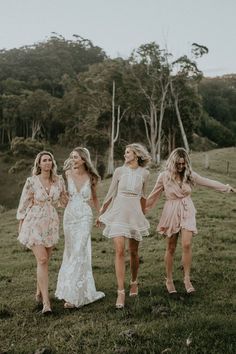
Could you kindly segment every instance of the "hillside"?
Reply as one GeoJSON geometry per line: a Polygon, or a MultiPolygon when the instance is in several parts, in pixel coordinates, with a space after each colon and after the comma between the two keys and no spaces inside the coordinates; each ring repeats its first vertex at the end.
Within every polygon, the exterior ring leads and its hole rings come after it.
{"type": "MultiPolygon", "coordinates": [[[[147,216],[151,225],[150,236],[145,238],[140,245],[139,297],[134,299],[127,296],[126,306],[123,311],[115,311],[116,285],[114,271],[114,254],[112,242],[103,237],[101,229],[92,228],[93,268],[97,289],[103,291],[106,297],[102,300],[76,310],[63,309],[63,303],[54,297],[58,272],[62,259],[64,241],[62,227],[60,233],[61,239],[54,251],[50,264],[50,296],[52,301],[53,315],[44,318],[34,301],[36,264],[32,253],[22,248],[17,241],[17,223],[14,209],[0,213],[0,326],[0,352],[12,354],[30,354],[34,353],[51,354],[77,353],[90,354],[94,353],[103,354],[119,353],[126,354],[172,353],[177,354],[206,354],[235,353],[235,309],[236,301],[234,280],[235,276],[236,232],[236,195],[220,193],[204,188],[196,188],[192,196],[197,212],[197,222],[199,234],[193,239],[193,256],[192,279],[197,292],[192,296],[185,295],[181,265],[180,241],[178,245],[174,270],[174,279],[178,292],[177,296],[168,296],[165,287],[165,273],[163,260],[166,240],[156,234],[155,229],[163,202],[163,198],[147,216]]],[[[192,153],[193,168],[201,174],[236,186],[236,169],[235,148],[208,151],[210,169],[204,170],[205,153],[192,153]],[[227,161],[229,161],[229,171],[226,175],[227,161]]],[[[18,203],[19,182],[21,184],[29,171],[25,171],[20,174],[8,176],[7,171],[12,164],[3,163],[1,158],[0,168],[4,170],[1,180],[1,192],[6,201],[10,192],[12,203],[18,203]]],[[[103,180],[99,188],[99,196],[102,201],[111,180],[103,180]]],[[[60,165],[67,155],[66,150],[54,150],[60,165]]],[[[127,294],[130,280],[128,254],[126,264],[126,288],[127,294]]],[[[156,181],[156,170],[152,170],[149,185],[149,191],[156,181]]],[[[63,211],[59,210],[61,221],[63,211]]]]}

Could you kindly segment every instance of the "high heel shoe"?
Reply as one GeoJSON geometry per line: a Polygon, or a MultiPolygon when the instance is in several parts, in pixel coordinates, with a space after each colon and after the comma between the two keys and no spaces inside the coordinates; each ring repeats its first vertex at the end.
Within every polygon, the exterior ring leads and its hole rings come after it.
{"type": "Polygon", "coordinates": [[[43,305],[42,314],[47,315],[52,313],[52,311],[50,305],[51,304],[48,304],[44,303],[43,305]]]}
{"type": "Polygon", "coordinates": [[[138,295],[138,284],[137,280],[133,281],[131,279],[130,284],[131,288],[129,294],[130,297],[134,297],[138,295]],[[136,290],[134,291],[132,291],[134,286],[136,286],[136,290]]]}
{"type": "Polygon", "coordinates": [[[124,308],[125,298],[125,290],[123,289],[121,290],[117,290],[117,294],[118,294],[117,298],[116,305],[115,305],[117,309],[122,309],[124,308]]]}
{"type": "Polygon", "coordinates": [[[186,289],[187,294],[190,294],[195,292],[195,289],[192,284],[189,278],[185,278],[187,279],[184,279],[185,291],[186,289]]]}
{"type": "Polygon", "coordinates": [[[64,305],[65,310],[66,309],[70,309],[75,308],[75,305],[70,303],[71,302],[65,302],[64,305]]]}
{"type": "Polygon", "coordinates": [[[177,293],[177,292],[174,285],[173,280],[170,280],[166,278],[166,283],[165,283],[167,290],[169,294],[173,294],[177,293]]]}

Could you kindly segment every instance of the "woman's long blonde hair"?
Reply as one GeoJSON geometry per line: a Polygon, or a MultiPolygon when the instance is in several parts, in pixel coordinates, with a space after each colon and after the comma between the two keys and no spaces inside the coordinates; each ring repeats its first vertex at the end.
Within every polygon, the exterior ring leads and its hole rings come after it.
{"type": "Polygon", "coordinates": [[[147,151],[146,147],[141,144],[137,143],[133,143],[125,146],[127,147],[125,148],[129,148],[136,154],[137,158],[138,165],[142,167],[146,167],[151,160],[151,156],[150,156],[148,151],[147,151]]]}
{"type": "Polygon", "coordinates": [[[190,160],[189,156],[187,152],[184,148],[175,148],[171,153],[169,157],[166,162],[165,169],[168,173],[170,180],[175,181],[178,173],[177,170],[177,163],[179,162],[180,158],[183,158],[185,162],[185,168],[183,174],[183,182],[189,183],[189,184],[193,185],[194,183],[192,175],[192,169],[190,160]]]}
{"type": "Polygon", "coordinates": [[[50,172],[50,177],[51,181],[55,181],[57,178],[57,165],[55,160],[53,154],[48,151],[42,151],[38,153],[35,159],[34,164],[32,170],[32,176],[37,175],[38,175],[41,173],[41,169],[39,165],[40,165],[41,159],[43,155],[49,155],[52,161],[52,168],[50,172]]]}
{"type": "Polygon", "coordinates": [[[91,185],[94,186],[97,184],[100,178],[100,177],[97,171],[93,165],[91,160],[89,151],[87,148],[81,147],[75,147],[70,154],[68,159],[64,162],[63,170],[66,171],[70,169],[71,169],[73,161],[72,160],[72,154],[74,151],[78,153],[83,161],[85,162],[84,166],[90,177],[91,185]]]}

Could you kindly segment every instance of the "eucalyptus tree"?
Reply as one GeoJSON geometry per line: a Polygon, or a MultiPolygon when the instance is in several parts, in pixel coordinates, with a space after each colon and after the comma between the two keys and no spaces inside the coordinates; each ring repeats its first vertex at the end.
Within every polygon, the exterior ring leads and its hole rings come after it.
{"type": "Polygon", "coordinates": [[[19,107],[21,117],[26,123],[31,128],[27,129],[31,132],[31,138],[34,139],[41,133],[42,137],[45,133],[44,129],[46,121],[50,118],[50,113],[51,95],[46,92],[42,90],[37,90],[26,94],[19,107]]]}
{"type": "Polygon", "coordinates": [[[138,49],[133,51],[130,58],[130,68],[134,79],[137,83],[138,93],[143,97],[143,104],[140,110],[140,115],[142,118],[144,123],[146,135],[153,162],[159,162],[161,149],[161,137],[162,125],[166,107],[166,100],[170,83],[169,78],[171,69],[168,60],[170,55],[166,50],[160,49],[159,45],[153,42],[147,44],[141,45],[138,49]]]}
{"type": "Polygon", "coordinates": [[[87,124],[92,118],[95,128],[99,129],[101,136],[100,144],[102,144],[106,141],[105,136],[107,136],[109,142],[108,147],[108,153],[107,174],[112,174],[114,170],[114,148],[120,133],[120,124],[122,119],[128,111],[127,103],[125,97],[123,89],[123,85],[125,65],[125,61],[121,59],[116,59],[112,60],[110,59],[101,63],[90,66],[88,71],[79,75],[79,84],[83,89],[87,97],[88,111],[86,115],[87,119],[86,120],[87,124]]]}
{"type": "Polygon", "coordinates": [[[21,100],[21,97],[17,95],[6,95],[4,94],[0,96],[0,125],[1,145],[7,142],[10,146],[12,140],[16,135],[16,131],[18,123],[19,117],[19,108],[21,100]]]}
{"type": "MultiPolygon", "coordinates": [[[[138,94],[142,97],[139,105],[140,111],[139,113],[143,120],[145,128],[147,141],[150,149],[153,161],[159,163],[161,155],[161,151],[166,149],[161,144],[164,137],[163,125],[163,121],[167,119],[165,126],[171,123],[175,126],[178,122],[184,145],[188,152],[189,146],[187,136],[185,131],[181,114],[181,110],[187,111],[185,104],[189,104],[189,100],[196,101],[197,94],[195,85],[200,79],[202,74],[198,69],[195,61],[185,56],[173,61],[172,55],[165,49],[161,49],[156,43],[152,42],[141,46],[132,53],[130,60],[130,68],[137,85],[138,94]],[[175,114],[177,121],[168,117],[167,111],[175,114]]],[[[192,47],[192,52],[195,59],[207,52],[207,48],[194,43],[192,47]]],[[[197,116],[189,115],[189,120],[193,119],[197,116]]],[[[169,136],[173,143],[168,146],[173,146],[174,140],[169,136]]],[[[171,133],[171,129],[169,129],[169,134],[171,133]]]]}
{"type": "Polygon", "coordinates": [[[170,88],[175,110],[183,141],[185,149],[189,152],[189,145],[187,137],[182,120],[181,115],[180,105],[182,100],[182,105],[187,101],[185,96],[189,97],[189,91],[191,90],[192,101],[197,94],[197,86],[202,77],[202,72],[198,68],[196,63],[194,59],[196,59],[208,53],[208,48],[193,42],[191,51],[193,58],[189,58],[185,55],[172,62],[172,71],[176,73],[171,75],[170,82],[170,88]]]}

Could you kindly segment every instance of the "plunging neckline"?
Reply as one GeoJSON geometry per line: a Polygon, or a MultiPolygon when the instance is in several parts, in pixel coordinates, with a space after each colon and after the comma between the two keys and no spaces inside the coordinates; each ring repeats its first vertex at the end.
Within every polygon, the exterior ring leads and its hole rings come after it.
{"type": "Polygon", "coordinates": [[[50,196],[50,194],[53,183],[50,185],[50,189],[47,191],[48,188],[45,187],[41,181],[39,175],[37,175],[38,180],[45,193],[48,195],[46,196],[50,196]]]}
{"type": "Polygon", "coordinates": [[[79,190],[78,189],[76,184],[72,176],[73,175],[68,176],[70,177],[76,189],[77,193],[79,193],[80,194],[85,185],[90,181],[90,178],[86,179],[87,180],[83,183],[82,184],[79,190]]]}

